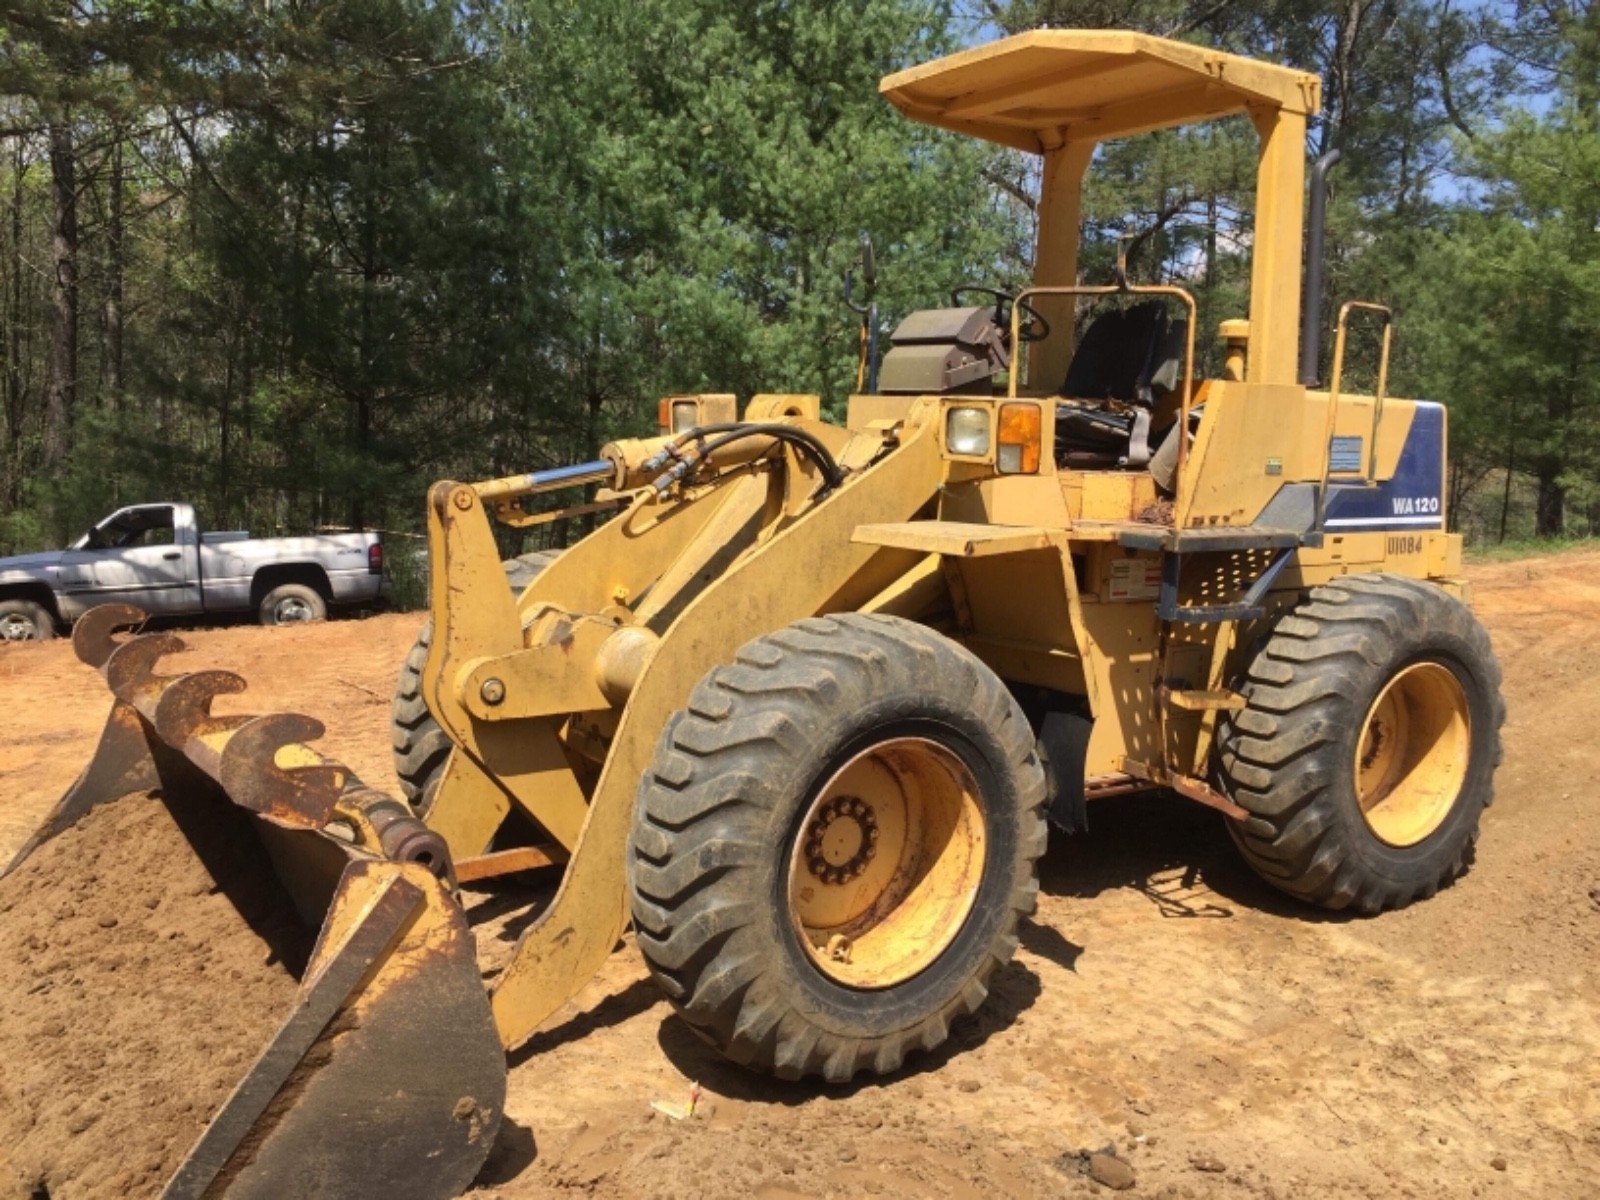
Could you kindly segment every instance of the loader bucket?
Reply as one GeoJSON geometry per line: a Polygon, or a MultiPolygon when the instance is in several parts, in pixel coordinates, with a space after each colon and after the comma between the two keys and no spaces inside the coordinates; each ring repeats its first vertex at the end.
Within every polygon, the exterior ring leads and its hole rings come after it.
{"type": "Polygon", "coordinates": [[[322,727],[298,715],[213,716],[211,697],[243,690],[243,680],[222,671],[161,677],[156,660],[183,647],[173,635],[112,636],[144,619],[140,611],[119,606],[91,611],[74,631],[77,655],[103,671],[117,699],[90,765],[0,877],[0,1196],[450,1197],[467,1188],[490,1151],[503,1109],[506,1067],[444,846],[399,803],[373,790],[305,745],[322,727]]]}

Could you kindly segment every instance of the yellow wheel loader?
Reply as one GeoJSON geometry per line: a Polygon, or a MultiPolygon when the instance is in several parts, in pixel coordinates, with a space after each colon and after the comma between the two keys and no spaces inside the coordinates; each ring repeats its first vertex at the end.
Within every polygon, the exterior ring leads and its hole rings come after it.
{"type": "MultiPolygon", "coordinates": [[[[1217,810],[1249,863],[1273,886],[1322,906],[1373,913],[1430,895],[1467,867],[1499,755],[1500,675],[1485,634],[1464,603],[1459,538],[1445,531],[1445,409],[1385,395],[1388,313],[1371,304],[1342,307],[1327,386],[1317,384],[1318,285],[1302,308],[1306,124],[1321,102],[1315,76],[1133,33],[1039,30],[888,76],[881,91],[907,117],[1042,156],[1036,279],[1021,294],[959,286],[948,307],[907,315],[837,425],[809,395],[700,396],[664,399],[659,436],[608,445],[597,463],[429,491],[431,624],[408,662],[395,707],[396,754],[411,804],[377,794],[306,746],[321,730],[308,717],[213,717],[210,698],[244,686],[228,673],[162,674],[177,638],[118,635],[139,613],[96,609],[74,633],[79,656],[102,669],[117,700],[94,762],[0,882],[0,917],[19,901],[4,890],[60,843],[52,869],[66,870],[104,813],[154,793],[192,845],[203,827],[257,856],[314,944],[285,962],[295,995],[240,1068],[237,1085],[162,1162],[164,1195],[450,1195],[469,1184],[493,1142],[505,1093],[505,1060],[590,980],[631,922],[648,965],[684,1021],[737,1062],[785,1077],[892,1073],[981,1005],[1034,903],[1047,826],[1084,827],[1091,802],[1159,787],[1217,810]],[[1249,318],[1225,321],[1222,377],[1194,379],[1195,302],[1181,286],[1078,282],[1080,185],[1099,142],[1232,114],[1245,114],[1261,141],[1249,318]],[[526,915],[514,953],[479,977],[470,897],[535,866],[561,872],[555,895],[526,915]],[[611,518],[509,589],[491,528],[604,509],[611,518]],[[1346,326],[1354,319],[1379,321],[1385,346],[1371,395],[1343,388],[1346,326]],[[598,487],[589,503],[551,515],[524,501],[578,483],[598,487]]],[[[35,1121],[25,1151],[0,1146],[55,1194],[50,1142],[35,1121]]],[[[1312,220],[1308,263],[1320,260],[1320,220],[1312,220]]]]}

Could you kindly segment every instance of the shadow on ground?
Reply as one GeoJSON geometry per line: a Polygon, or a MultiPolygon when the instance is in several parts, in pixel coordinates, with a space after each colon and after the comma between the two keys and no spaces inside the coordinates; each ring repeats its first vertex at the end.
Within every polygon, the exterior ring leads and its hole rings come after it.
{"type": "Polygon", "coordinates": [[[533,1130],[508,1117],[502,1120],[495,1142],[485,1163],[474,1182],[476,1186],[493,1186],[509,1183],[535,1162],[539,1154],[533,1130]]]}
{"type": "MultiPolygon", "coordinates": [[[[862,1091],[891,1086],[915,1076],[938,1071],[952,1059],[980,1046],[996,1033],[1007,1028],[1038,999],[1042,989],[1038,975],[1021,963],[1014,960],[992,978],[989,998],[977,1012],[952,1024],[950,1038],[933,1052],[914,1051],[900,1070],[887,1076],[860,1075],[848,1083],[832,1084],[816,1079],[787,1082],[758,1074],[730,1061],[701,1039],[685,1022],[670,1014],[663,1018],[657,1039],[665,1055],[685,1077],[699,1081],[718,1094],[746,1102],[794,1107],[821,1097],[844,1099],[862,1091]]],[[[1076,957],[1076,946],[1069,957],[1076,957]]]]}
{"type": "MultiPolygon", "coordinates": [[[[1229,919],[1242,909],[1294,920],[1343,920],[1348,918],[1300,903],[1268,886],[1253,873],[1232,843],[1220,814],[1173,795],[1153,794],[1105,801],[1091,808],[1089,830],[1067,835],[1053,831],[1049,848],[1039,867],[1044,896],[1091,901],[1117,890],[1131,890],[1147,898],[1164,918],[1229,919]]],[[[953,1024],[950,1038],[934,1052],[914,1052],[900,1071],[885,1077],[860,1076],[846,1085],[820,1081],[780,1082],[731,1063],[671,1011],[652,979],[638,979],[580,1015],[535,1037],[509,1057],[513,1068],[545,1052],[659,1008],[662,1015],[656,1038],[664,1054],[685,1077],[699,1081],[717,1094],[752,1103],[793,1107],[820,1097],[842,1098],[939,1070],[1010,1026],[1038,1000],[1042,985],[1038,974],[1023,962],[1013,961],[993,977],[989,998],[978,1012],[953,1024]]],[[[1022,921],[1017,934],[1025,951],[1059,968],[1072,972],[1085,949],[1053,926],[1037,919],[1022,921]]],[[[488,900],[473,912],[475,925],[506,917],[543,890],[529,887],[513,899],[488,900]]],[[[515,1160],[526,1147],[517,1126],[504,1129],[490,1165],[515,1160]]],[[[496,930],[496,940],[513,940],[535,913],[524,909],[496,930]]]]}
{"type": "Polygon", "coordinates": [[[1088,901],[1114,890],[1132,889],[1149,899],[1166,918],[1229,918],[1242,908],[1288,919],[1343,922],[1352,916],[1320,909],[1283,894],[1263,881],[1246,863],[1225,828],[1228,818],[1203,806],[1165,792],[1107,799],[1089,807],[1089,829],[1068,835],[1053,830],[1049,850],[1040,863],[1041,891],[1047,895],[1088,901]]]}

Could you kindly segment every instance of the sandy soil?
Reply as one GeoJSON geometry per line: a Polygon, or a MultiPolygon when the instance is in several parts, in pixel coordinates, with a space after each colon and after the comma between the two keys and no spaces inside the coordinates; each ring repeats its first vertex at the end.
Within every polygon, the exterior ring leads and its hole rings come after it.
{"type": "MultiPolygon", "coordinates": [[[[1600,797],[1590,781],[1600,770],[1600,553],[1473,567],[1474,598],[1507,672],[1506,759],[1472,872],[1428,903],[1371,920],[1342,920],[1283,901],[1242,866],[1213,813],[1174,799],[1110,800],[1094,811],[1091,833],[1055,840],[1044,863],[1041,907],[988,1006],[939,1053],[891,1079],[840,1087],[775,1084],[725,1064],[672,1017],[629,946],[576,1000],[568,1015],[513,1058],[507,1125],[481,1183],[485,1200],[584,1194],[598,1197],[1061,1196],[1104,1190],[1079,1172],[1080,1153],[1113,1145],[1137,1176],[1131,1194],[1178,1197],[1595,1197],[1600,1187],[1600,797]],[[695,1118],[677,1123],[650,1109],[652,1099],[683,1103],[693,1081],[704,1089],[695,1118]]],[[[331,731],[322,745],[376,786],[390,788],[385,701],[416,622],[387,617],[294,630],[231,629],[193,634],[193,666],[230,666],[253,682],[237,709],[293,708],[321,716],[331,731]]],[[[88,757],[107,699],[101,682],[61,644],[0,650],[0,700],[9,717],[0,756],[0,856],[15,846],[88,757]]]]}
{"type": "Polygon", "coordinates": [[[154,1194],[174,1171],[292,1005],[298,985],[285,956],[301,967],[311,947],[269,867],[248,849],[248,829],[191,803],[183,811],[185,829],[203,841],[199,856],[165,803],[151,795],[135,794],[95,809],[0,881],[0,1010],[0,1196],[33,1197],[42,1190],[53,1200],[154,1194]],[[230,887],[222,893],[201,857],[230,887]]]}

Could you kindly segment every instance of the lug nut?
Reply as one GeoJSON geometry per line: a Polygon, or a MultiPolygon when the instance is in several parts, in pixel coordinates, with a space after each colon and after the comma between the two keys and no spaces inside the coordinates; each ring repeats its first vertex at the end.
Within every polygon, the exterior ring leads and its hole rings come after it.
{"type": "Polygon", "coordinates": [[[480,689],[481,698],[487,704],[493,706],[501,704],[505,700],[506,689],[502,680],[493,677],[484,681],[480,689]]]}

